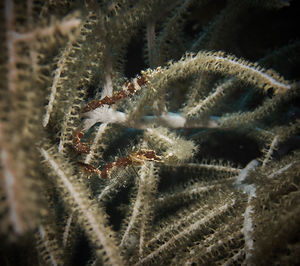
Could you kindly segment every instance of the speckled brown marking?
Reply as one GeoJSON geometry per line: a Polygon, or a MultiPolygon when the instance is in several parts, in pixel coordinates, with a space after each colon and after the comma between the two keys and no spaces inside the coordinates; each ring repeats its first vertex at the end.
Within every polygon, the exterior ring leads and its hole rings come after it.
{"type": "Polygon", "coordinates": [[[127,90],[131,93],[129,94],[132,94],[136,92],[136,89],[133,83],[131,83],[127,86],[127,90]]]}
{"type": "Polygon", "coordinates": [[[85,144],[87,143],[83,143],[82,144],[81,139],[84,135],[83,131],[77,130],[74,132],[73,149],[78,153],[83,153],[88,154],[90,152],[90,148],[85,144]]]}
{"type": "Polygon", "coordinates": [[[137,78],[137,84],[140,86],[144,85],[148,80],[146,75],[145,74],[143,75],[142,76],[137,78]]]}
{"type": "Polygon", "coordinates": [[[97,100],[94,100],[92,101],[86,106],[81,109],[81,113],[83,113],[93,110],[97,108],[102,105],[101,101],[97,100]]]}
{"type": "Polygon", "coordinates": [[[118,167],[126,167],[128,165],[132,164],[132,161],[130,157],[120,157],[122,158],[118,158],[115,163],[115,166],[118,167]]]}
{"type": "Polygon", "coordinates": [[[123,90],[117,93],[112,96],[111,97],[107,96],[100,100],[94,100],[87,104],[87,106],[86,106],[81,109],[81,113],[83,113],[88,112],[97,108],[105,104],[110,105],[114,104],[118,101],[126,98],[132,95],[138,90],[139,90],[141,86],[145,84],[148,80],[147,76],[146,74],[142,74],[142,76],[136,78],[136,84],[133,83],[135,82],[128,82],[128,80],[125,84],[125,90],[123,90]],[[138,87],[136,85],[137,83],[138,87]]]}
{"type": "Polygon", "coordinates": [[[141,150],[135,153],[131,154],[130,155],[130,156],[133,162],[140,163],[144,162],[145,161],[160,161],[161,159],[160,157],[156,155],[155,151],[151,150],[141,150]]]}
{"type": "Polygon", "coordinates": [[[101,178],[106,179],[107,179],[112,171],[114,166],[115,166],[115,165],[114,161],[113,163],[109,163],[105,165],[101,172],[101,178]]]}
{"type": "Polygon", "coordinates": [[[117,158],[115,162],[112,162],[105,165],[101,171],[101,178],[105,179],[109,177],[112,171],[116,168],[120,167],[124,168],[127,166],[134,164],[141,164],[145,162],[146,161],[161,161],[160,157],[156,155],[155,151],[151,150],[141,150],[134,153],[133,153],[126,157],[123,157],[117,158]]]}
{"type": "Polygon", "coordinates": [[[102,175],[100,174],[102,174],[100,170],[93,166],[92,165],[81,162],[78,162],[78,164],[82,171],[88,174],[96,174],[100,176],[102,175]]]}

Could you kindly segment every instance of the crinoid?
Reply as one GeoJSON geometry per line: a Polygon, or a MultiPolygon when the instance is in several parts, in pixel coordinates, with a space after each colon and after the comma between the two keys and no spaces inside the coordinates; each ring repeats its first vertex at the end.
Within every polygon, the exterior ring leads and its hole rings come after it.
{"type": "Polygon", "coordinates": [[[0,265],[267,265],[290,265],[299,263],[300,186],[299,119],[299,93],[298,72],[300,45],[297,40],[299,20],[296,1],[270,0],[264,1],[242,0],[197,1],[193,0],[113,1],[17,1],[7,0],[0,3],[1,73],[0,106],[1,249],[0,265]]]}

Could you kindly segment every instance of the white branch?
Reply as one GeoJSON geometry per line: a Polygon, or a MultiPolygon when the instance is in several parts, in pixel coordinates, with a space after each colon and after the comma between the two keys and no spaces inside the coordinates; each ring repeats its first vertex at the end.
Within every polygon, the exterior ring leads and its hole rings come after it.
{"type": "Polygon", "coordinates": [[[114,123],[132,127],[139,129],[146,129],[150,127],[154,124],[164,126],[170,128],[195,128],[199,127],[208,128],[213,128],[218,127],[218,123],[212,119],[204,120],[191,120],[186,118],[180,114],[168,112],[163,114],[159,116],[144,116],[141,121],[137,122],[128,121],[128,115],[122,112],[114,110],[106,105],[95,109],[84,114],[85,120],[83,124],[83,130],[86,131],[90,128],[97,123],[114,123]]]}
{"type": "Polygon", "coordinates": [[[235,185],[245,193],[248,195],[248,204],[244,213],[244,221],[242,230],[241,230],[244,235],[245,241],[246,263],[252,255],[253,245],[254,242],[252,238],[253,226],[252,218],[251,215],[253,207],[252,207],[250,203],[252,200],[252,198],[256,197],[256,187],[252,184],[242,184],[242,183],[246,178],[251,170],[255,169],[259,164],[258,160],[253,160],[241,171],[236,180],[235,185]]]}

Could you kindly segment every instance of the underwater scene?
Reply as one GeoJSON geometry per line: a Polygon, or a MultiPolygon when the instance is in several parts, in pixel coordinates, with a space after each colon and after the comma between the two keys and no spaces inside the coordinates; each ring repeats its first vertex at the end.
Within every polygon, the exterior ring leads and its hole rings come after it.
{"type": "Polygon", "coordinates": [[[228,265],[300,265],[300,82],[300,2],[294,0],[58,0],[2,0],[0,4],[0,200],[0,266],[27,265],[228,265]]]}

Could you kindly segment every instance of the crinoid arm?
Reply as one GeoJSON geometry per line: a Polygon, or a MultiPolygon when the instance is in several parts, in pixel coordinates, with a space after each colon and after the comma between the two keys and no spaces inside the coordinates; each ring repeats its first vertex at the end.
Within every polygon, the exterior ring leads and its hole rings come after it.
{"type": "Polygon", "coordinates": [[[300,79],[299,1],[285,0],[213,0],[94,0],[32,1],[2,0],[0,7],[0,265],[200,265],[300,265],[300,192],[300,79]]]}

